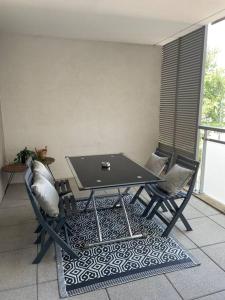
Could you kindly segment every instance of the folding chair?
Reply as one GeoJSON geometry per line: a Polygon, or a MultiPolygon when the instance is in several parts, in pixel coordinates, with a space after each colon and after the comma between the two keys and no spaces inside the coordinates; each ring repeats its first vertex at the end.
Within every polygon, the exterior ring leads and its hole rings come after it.
{"type": "MultiPolygon", "coordinates": [[[[56,180],[55,179],[51,173],[51,175],[55,183],[55,187],[59,195],[59,196],[63,196],[67,194],[72,193],[72,192],[68,179],[56,180]]],[[[32,169],[33,160],[31,156],[27,159],[26,163],[27,167],[32,169]]]]}
{"type": "MultiPolygon", "coordinates": [[[[163,150],[159,148],[156,148],[155,154],[161,157],[167,157],[168,159],[167,163],[166,163],[164,168],[162,172],[163,173],[165,174],[168,170],[170,167],[173,155],[174,154],[168,151],[164,150],[163,150]]],[[[145,204],[145,201],[140,197],[143,190],[145,189],[151,198],[151,191],[148,187],[148,183],[147,185],[140,186],[138,190],[131,200],[131,204],[135,203],[136,200],[138,200],[145,204]]],[[[162,207],[163,211],[164,211],[168,210],[162,205],[162,207]]]]}
{"type": "MultiPolygon", "coordinates": [[[[69,241],[69,234],[71,234],[71,230],[66,221],[66,213],[64,207],[64,202],[62,201],[59,202],[59,212],[60,210],[59,216],[55,217],[50,217],[40,208],[35,196],[32,191],[31,187],[33,179],[33,175],[31,170],[29,166],[26,172],[25,177],[25,183],[28,194],[36,217],[39,224],[39,235],[35,243],[40,244],[40,250],[33,262],[35,264],[39,263],[53,242],[57,243],[59,246],[73,258],[78,258],[77,253],[71,247],[69,241]],[[65,240],[61,238],[60,233],[64,229],[65,240]]],[[[71,199],[69,201],[71,204],[71,199]]]]}
{"type": "Polygon", "coordinates": [[[155,154],[161,157],[167,157],[168,159],[167,163],[165,165],[165,169],[164,167],[163,173],[166,173],[167,172],[171,165],[173,154],[173,152],[171,152],[158,148],[156,148],[155,154]]]}
{"type": "Polygon", "coordinates": [[[146,190],[151,196],[151,201],[147,206],[142,216],[147,216],[147,219],[151,219],[156,216],[166,225],[166,229],[164,231],[162,235],[166,237],[170,232],[179,218],[180,218],[184,225],[188,231],[192,230],[191,226],[186,219],[183,214],[183,210],[184,210],[192,194],[195,184],[198,170],[199,166],[199,162],[190,159],[182,156],[178,155],[175,163],[185,168],[189,169],[193,171],[193,173],[189,182],[189,186],[187,192],[179,192],[174,195],[167,194],[167,193],[160,189],[158,185],[147,185],[146,190]],[[163,204],[172,215],[172,219],[170,221],[159,211],[163,204]],[[176,202],[176,200],[181,198],[182,202],[179,206],[176,202]]]}

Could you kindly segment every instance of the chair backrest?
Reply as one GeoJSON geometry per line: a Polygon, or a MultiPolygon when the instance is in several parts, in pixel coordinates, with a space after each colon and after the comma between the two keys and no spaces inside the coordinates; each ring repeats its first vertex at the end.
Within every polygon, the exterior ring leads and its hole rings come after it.
{"type": "Polygon", "coordinates": [[[170,167],[173,154],[173,153],[170,152],[159,148],[156,148],[155,153],[157,155],[161,157],[167,157],[168,159],[168,160],[165,167],[164,172],[167,172],[170,167]]]}
{"type": "Polygon", "coordinates": [[[182,167],[189,169],[193,171],[193,173],[189,182],[189,187],[188,191],[187,196],[191,195],[194,189],[195,184],[199,167],[199,162],[183,156],[181,155],[177,155],[175,162],[175,164],[177,164],[181,166],[182,167]]]}

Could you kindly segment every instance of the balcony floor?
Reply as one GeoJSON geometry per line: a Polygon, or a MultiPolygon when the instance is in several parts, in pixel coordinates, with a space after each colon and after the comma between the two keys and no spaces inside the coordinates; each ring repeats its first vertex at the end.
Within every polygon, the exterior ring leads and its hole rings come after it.
{"type": "MultiPolygon", "coordinates": [[[[173,233],[176,237],[201,263],[200,267],[193,268],[148,278],[109,288],[69,298],[67,299],[86,300],[114,300],[165,299],[169,300],[184,299],[219,300],[225,299],[225,216],[216,210],[194,197],[193,197],[186,208],[185,214],[194,230],[191,232],[185,232],[181,223],[178,223],[173,233]]],[[[22,299],[55,300],[59,299],[58,290],[56,267],[53,248],[39,265],[32,265],[31,263],[37,251],[37,247],[32,244],[35,238],[34,230],[36,225],[31,206],[23,184],[12,184],[9,189],[0,207],[0,300],[22,299]]]]}

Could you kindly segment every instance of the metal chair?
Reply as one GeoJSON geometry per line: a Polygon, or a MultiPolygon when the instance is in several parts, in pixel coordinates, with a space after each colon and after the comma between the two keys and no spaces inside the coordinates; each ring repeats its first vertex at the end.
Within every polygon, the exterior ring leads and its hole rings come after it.
{"type": "MultiPolygon", "coordinates": [[[[59,195],[59,196],[63,196],[67,194],[72,193],[72,192],[68,179],[57,180],[52,176],[53,179],[55,183],[55,187],[59,195]]],[[[33,160],[31,156],[27,159],[26,164],[26,165],[29,169],[29,166],[32,170],[33,160]]]]}
{"type": "Polygon", "coordinates": [[[167,226],[162,235],[163,236],[168,236],[168,235],[179,218],[180,218],[187,230],[187,231],[191,231],[192,229],[190,225],[186,219],[183,214],[183,210],[184,210],[192,194],[195,184],[198,170],[199,166],[199,162],[190,159],[182,156],[178,155],[176,159],[175,163],[181,166],[189,169],[193,171],[193,173],[190,179],[189,184],[188,190],[185,192],[179,192],[174,195],[167,194],[167,193],[160,189],[158,185],[147,185],[146,190],[151,196],[151,200],[145,209],[144,213],[142,215],[143,217],[147,216],[147,219],[151,219],[156,216],[167,226]],[[172,216],[172,220],[168,220],[160,211],[161,205],[165,206],[172,216]],[[182,202],[179,206],[176,202],[177,199],[181,199],[182,202]]]}
{"type": "Polygon", "coordinates": [[[171,152],[158,148],[156,148],[155,154],[161,157],[167,157],[168,159],[167,164],[166,162],[165,167],[163,171],[165,173],[167,172],[171,165],[173,154],[173,152],[171,152]]]}
{"type": "MultiPolygon", "coordinates": [[[[166,163],[164,168],[162,172],[164,174],[167,172],[170,167],[172,161],[173,153],[169,152],[170,151],[163,150],[157,147],[154,153],[159,156],[162,157],[167,157],[168,159],[167,163],[166,163]]],[[[149,184],[145,184],[147,185],[140,186],[138,190],[134,196],[133,197],[131,203],[133,204],[137,200],[141,201],[144,205],[145,203],[145,201],[141,198],[141,194],[144,189],[146,190],[150,197],[151,197],[151,190],[148,188],[149,184]]],[[[162,207],[163,211],[164,211],[168,210],[162,205],[162,207]]]]}
{"type": "MultiPolygon", "coordinates": [[[[33,175],[30,167],[29,166],[25,174],[25,183],[28,194],[36,217],[39,224],[38,229],[39,235],[35,242],[36,244],[40,244],[40,250],[33,262],[33,264],[38,264],[46,253],[53,242],[57,243],[59,246],[73,258],[78,258],[77,253],[71,247],[69,241],[69,234],[71,234],[70,226],[66,223],[66,211],[64,208],[65,203],[62,201],[59,202],[59,210],[60,212],[58,217],[50,217],[40,208],[35,196],[32,191],[31,187],[33,179],[33,175]],[[63,229],[65,236],[65,240],[60,237],[60,233],[63,229]]],[[[69,202],[71,203],[71,199],[69,202]]],[[[75,203],[75,201],[72,202],[75,203]]]]}

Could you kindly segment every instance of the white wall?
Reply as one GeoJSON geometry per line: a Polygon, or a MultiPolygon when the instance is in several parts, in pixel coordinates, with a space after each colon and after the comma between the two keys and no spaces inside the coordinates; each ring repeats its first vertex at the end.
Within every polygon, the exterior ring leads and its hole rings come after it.
{"type": "Polygon", "coordinates": [[[2,120],[1,105],[1,101],[0,103],[0,202],[1,202],[4,192],[5,185],[5,181],[3,177],[4,177],[1,171],[1,168],[4,164],[4,138],[3,131],[2,120]]]}
{"type": "Polygon", "coordinates": [[[3,121],[5,137],[6,160],[12,160],[17,152],[25,146],[32,148],[48,145],[49,155],[55,157],[56,161],[52,167],[56,177],[71,176],[70,172],[64,159],[65,155],[77,155],[124,152],[131,157],[143,163],[155,148],[158,140],[160,77],[161,51],[159,47],[116,43],[93,42],[9,35],[1,38],[0,91],[2,101],[3,121]]]}

